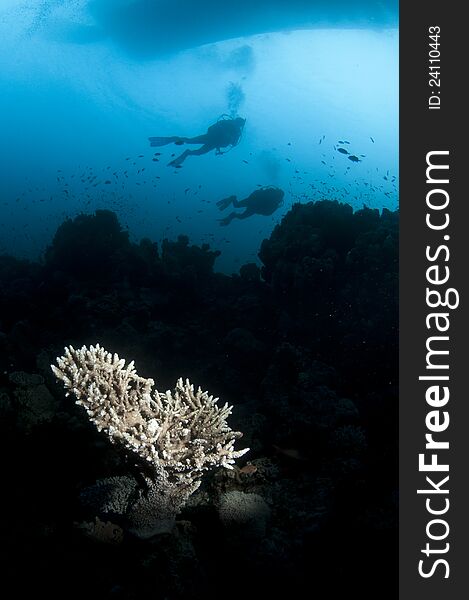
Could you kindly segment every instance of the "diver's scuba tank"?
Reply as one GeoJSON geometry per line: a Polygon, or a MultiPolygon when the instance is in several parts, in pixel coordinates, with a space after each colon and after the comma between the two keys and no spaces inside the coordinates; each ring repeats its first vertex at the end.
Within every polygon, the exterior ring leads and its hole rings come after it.
{"type": "Polygon", "coordinates": [[[225,113],[221,115],[220,115],[218,119],[217,118],[217,122],[229,120],[234,120],[235,118],[236,117],[225,113]]]}
{"type": "MultiPolygon", "coordinates": [[[[239,134],[235,142],[230,144],[229,149],[224,152],[221,151],[216,153],[218,155],[222,155],[227,153],[239,144],[240,139],[241,139],[244,128],[244,124],[239,129],[239,134]]],[[[233,122],[240,117],[235,116],[225,113],[219,116],[217,120],[216,124],[221,123],[228,121],[233,122]]],[[[244,121],[245,123],[245,118],[244,121]]]]}

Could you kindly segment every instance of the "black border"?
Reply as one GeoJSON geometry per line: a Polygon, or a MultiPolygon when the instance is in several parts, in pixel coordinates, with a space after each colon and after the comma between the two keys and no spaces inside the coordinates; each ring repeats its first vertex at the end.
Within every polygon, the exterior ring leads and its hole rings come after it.
{"type": "Polygon", "coordinates": [[[400,599],[405,600],[415,598],[457,600],[469,597],[469,401],[465,379],[469,366],[467,347],[468,327],[465,313],[468,282],[469,199],[464,188],[465,170],[465,147],[468,135],[467,120],[463,106],[469,99],[464,92],[467,69],[463,69],[462,54],[467,54],[463,3],[432,0],[420,3],[408,1],[400,3],[400,206],[401,214],[400,237],[400,599]],[[450,194],[450,216],[449,235],[451,284],[460,294],[460,308],[450,311],[450,399],[447,409],[450,415],[450,425],[445,434],[451,446],[446,455],[450,465],[449,494],[450,508],[446,516],[451,528],[447,538],[451,548],[446,556],[450,566],[449,579],[444,578],[444,568],[438,568],[434,576],[424,579],[418,574],[418,561],[425,556],[420,553],[427,540],[425,529],[429,516],[425,508],[425,500],[416,493],[426,477],[418,471],[418,455],[425,449],[425,418],[428,408],[425,399],[426,383],[417,379],[425,372],[426,339],[429,334],[424,322],[428,310],[425,299],[427,261],[425,255],[426,244],[434,244],[443,234],[430,231],[426,226],[426,153],[433,150],[449,150],[449,184],[444,187],[450,194]],[[441,28],[441,109],[428,110],[428,28],[437,25],[441,28]]]}

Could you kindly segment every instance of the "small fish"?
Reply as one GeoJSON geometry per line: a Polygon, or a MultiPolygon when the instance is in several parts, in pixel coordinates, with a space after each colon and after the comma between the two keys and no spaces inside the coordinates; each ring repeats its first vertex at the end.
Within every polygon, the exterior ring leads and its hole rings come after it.
{"type": "Polygon", "coordinates": [[[305,460],[304,456],[302,455],[298,449],[294,448],[282,448],[273,444],[273,448],[279,453],[289,458],[291,458],[295,460],[305,460]]]}
{"type": "Polygon", "coordinates": [[[349,152],[344,148],[338,148],[337,151],[343,154],[349,154],[349,152]]]}
{"type": "Polygon", "coordinates": [[[346,140],[344,140],[343,143],[346,144],[350,144],[350,142],[346,140]]]}
{"type": "Polygon", "coordinates": [[[361,162],[361,161],[358,157],[354,155],[349,155],[351,156],[346,157],[353,162],[361,162]]]}
{"type": "Polygon", "coordinates": [[[287,142],[289,143],[286,145],[291,146],[291,142],[287,142]]]}
{"type": "Polygon", "coordinates": [[[140,158],[144,157],[144,155],[139,155],[138,158],[140,158]]]}
{"type": "Polygon", "coordinates": [[[111,184],[111,181],[110,180],[106,180],[105,183],[106,184],[111,184]]]}
{"type": "Polygon", "coordinates": [[[322,160],[321,163],[325,165],[326,165],[325,161],[322,160]]]}
{"type": "Polygon", "coordinates": [[[155,154],[154,152],[154,156],[159,156],[162,154],[158,152],[156,152],[155,154]]]}
{"type": "Polygon", "coordinates": [[[159,162],[159,159],[155,158],[151,159],[155,162],[159,162]]]}
{"type": "Polygon", "coordinates": [[[243,160],[243,163],[248,164],[249,164],[247,160],[243,160]]]}
{"type": "Polygon", "coordinates": [[[245,474],[247,475],[251,475],[257,472],[257,468],[256,466],[249,463],[243,467],[239,469],[239,473],[245,474]]]}
{"type": "Polygon", "coordinates": [[[287,158],[285,159],[289,162],[291,162],[291,159],[287,158]]]}
{"type": "Polygon", "coordinates": [[[187,194],[187,193],[190,189],[191,188],[186,188],[184,191],[185,194],[187,194]]]}
{"type": "Polygon", "coordinates": [[[182,165],[176,165],[175,168],[177,169],[181,169],[182,167],[182,165]]]}
{"type": "Polygon", "coordinates": [[[374,139],[372,139],[374,138],[370,136],[370,141],[371,139],[372,143],[375,143],[374,139]]]}

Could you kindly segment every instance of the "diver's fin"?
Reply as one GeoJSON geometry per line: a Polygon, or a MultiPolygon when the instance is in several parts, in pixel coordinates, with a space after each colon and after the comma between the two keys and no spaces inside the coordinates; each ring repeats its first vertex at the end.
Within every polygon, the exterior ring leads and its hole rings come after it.
{"type": "Polygon", "coordinates": [[[185,159],[189,154],[189,150],[187,150],[173,160],[168,163],[168,166],[179,167],[181,166],[185,159]]]}
{"type": "Polygon", "coordinates": [[[229,225],[234,218],[239,218],[239,217],[238,213],[234,212],[231,213],[226,217],[222,219],[219,219],[220,226],[225,226],[229,225]]]}
{"type": "Polygon", "coordinates": [[[216,205],[218,206],[219,210],[223,210],[227,208],[233,201],[233,199],[236,199],[236,196],[230,196],[230,197],[223,199],[217,202],[216,205]]]}
{"type": "Polygon", "coordinates": [[[166,145],[172,143],[178,143],[181,139],[181,138],[173,136],[174,137],[149,137],[148,140],[150,141],[150,145],[153,147],[157,147],[166,145]]]}

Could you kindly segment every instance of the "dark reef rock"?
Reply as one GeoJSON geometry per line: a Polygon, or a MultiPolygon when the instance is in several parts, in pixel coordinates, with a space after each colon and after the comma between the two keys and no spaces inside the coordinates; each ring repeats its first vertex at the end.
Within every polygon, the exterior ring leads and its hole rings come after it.
{"type": "Polygon", "coordinates": [[[275,229],[269,239],[263,242],[259,255],[263,263],[262,273],[265,280],[270,284],[283,311],[281,330],[288,323],[288,332],[313,349],[319,358],[346,366],[349,377],[360,370],[360,363],[367,366],[369,377],[382,377],[383,367],[393,379],[396,373],[398,306],[398,215],[385,209],[381,212],[365,208],[354,213],[349,205],[328,201],[304,204],[296,204],[275,229]]]}
{"type": "Polygon", "coordinates": [[[74,219],[65,221],[58,229],[54,237],[52,244],[46,251],[45,256],[46,264],[80,280],[96,280],[102,277],[110,278],[118,268],[120,255],[130,247],[128,233],[122,230],[115,213],[108,210],[97,210],[95,215],[79,215],[74,219]]]}
{"type": "Polygon", "coordinates": [[[244,281],[253,282],[260,281],[261,275],[261,271],[259,267],[254,263],[248,263],[240,267],[240,276],[244,281]]]}
{"type": "Polygon", "coordinates": [[[175,270],[180,273],[185,278],[193,278],[202,279],[210,276],[213,272],[213,268],[216,257],[220,255],[220,251],[210,251],[209,244],[204,244],[200,247],[194,245],[190,246],[188,237],[184,235],[180,235],[175,243],[165,239],[162,244],[162,261],[167,271],[172,272],[175,270]]]}
{"type": "Polygon", "coordinates": [[[314,283],[317,292],[324,293],[330,278],[335,279],[337,270],[343,272],[346,266],[357,266],[358,270],[372,278],[377,272],[382,277],[391,270],[397,273],[397,253],[398,215],[384,209],[381,215],[378,210],[365,208],[354,213],[351,206],[334,201],[323,201],[304,204],[295,204],[279,225],[276,226],[270,238],[262,243],[259,256],[263,263],[262,273],[265,280],[273,285],[277,292],[281,294],[287,291],[299,302],[304,291],[304,286],[308,287],[314,283]]]}

